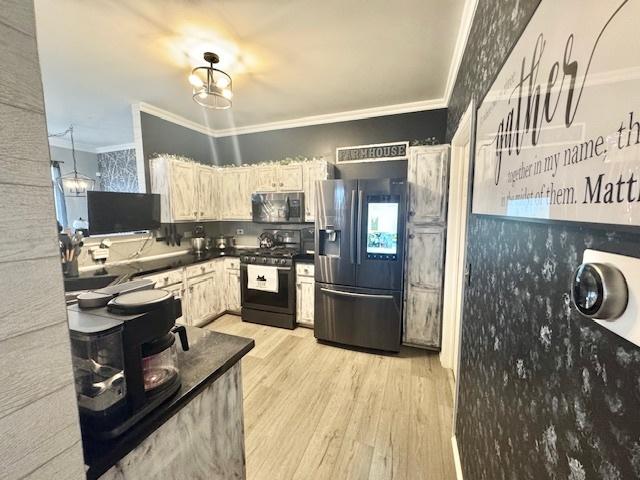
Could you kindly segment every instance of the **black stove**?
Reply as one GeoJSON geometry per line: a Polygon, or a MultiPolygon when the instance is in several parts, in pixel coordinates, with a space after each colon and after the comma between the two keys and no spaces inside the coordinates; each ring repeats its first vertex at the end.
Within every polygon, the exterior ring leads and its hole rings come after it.
{"type": "Polygon", "coordinates": [[[257,264],[272,265],[280,267],[290,267],[293,263],[294,256],[300,253],[299,248],[278,246],[270,248],[260,248],[243,253],[240,257],[241,263],[248,264],[257,264]]]}

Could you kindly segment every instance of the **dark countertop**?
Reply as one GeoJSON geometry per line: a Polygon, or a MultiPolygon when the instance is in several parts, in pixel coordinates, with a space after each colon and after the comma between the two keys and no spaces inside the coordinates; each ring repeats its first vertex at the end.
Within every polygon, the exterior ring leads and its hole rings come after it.
{"type": "Polygon", "coordinates": [[[195,255],[190,253],[162,258],[154,260],[133,262],[126,264],[112,265],[108,265],[98,270],[94,270],[81,273],[78,277],[73,277],[65,278],[65,291],[69,291],[100,288],[109,284],[116,279],[125,275],[132,277],[143,275],[148,275],[159,272],[178,268],[204,262],[223,257],[239,257],[245,249],[231,249],[222,252],[217,250],[209,251],[201,255],[195,255]]]}
{"type": "Polygon", "coordinates": [[[182,383],[180,390],[172,397],[118,438],[110,441],[98,441],[94,439],[83,438],[85,462],[89,468],[86,473],[89,480],[96,479],[124,457],[171,417],[184,407],[204,389],[228,370],[256,345],[253,339],[224,334],[195,327],[187,327],[190,349],[185,353],[178,347],[178,359],[182,383]]]}

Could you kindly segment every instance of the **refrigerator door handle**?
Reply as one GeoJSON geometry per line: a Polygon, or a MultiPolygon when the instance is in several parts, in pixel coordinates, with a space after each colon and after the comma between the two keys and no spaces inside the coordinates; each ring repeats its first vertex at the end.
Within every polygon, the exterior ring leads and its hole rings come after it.
{"type": "Polygon", "coordinates": [[[356,236],[354,233],[355,220],[356,200],[356,194],[355,190],[351,190],[351,199],[350,222],[350,243],[349,247],[350,251],[350,263],[353,264],[355,263],[356,249],[356,236]]]}
{"type": "Polygon", "coordinates": [[[347,292],[330,289],[324,288],[320,288],[321,291],[329,293],[338,295],[358,298],[362,298],[385,299],[394,299],[393,295],[366,294],[360,293],[347,292]]]}
{"type": "Polygon", "coordinates": [[[358,196],[358,202],[357,225],[357,232],[356,255],[356,263],[361,264],[362,237],[362,220],[363,198],[363,191],[359,189],[358,196]]]}

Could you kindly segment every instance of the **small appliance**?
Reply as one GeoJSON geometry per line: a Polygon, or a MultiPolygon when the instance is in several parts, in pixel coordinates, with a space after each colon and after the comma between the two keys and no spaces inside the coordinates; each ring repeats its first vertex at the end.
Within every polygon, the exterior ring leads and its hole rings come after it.
{"type": "Polygon", "coordinates": [[[214,238],[215,249],[222,251],[232,248],[234,243],[234,237],[227,235],[220,235],[214,238]]]}
{"type": "Polygon", "coordinates": [[[293,192],[291,193],[254,193],[251,198],[252,204],[252,218],[254,222],[269,223],[304,223],[304,192],[293,192]]]}
{"type": "Polygon", "coordinates": [[[387,351],[399,351],[401,338],[406,194],[406,179],[355,180],[325,180],[317,183],[316,221],[315,226],[315,305],[314,334],[317,339],[348,345],[387,351]]]}
{"type": "Polygon", "coordinates": [[[260,248],[243,253],[240,258],[242,317],[243,321],[291,329],[296,327],[295,313],[296,309],[296,297],[294,259],[300,252],[300,231],[294,230],[266,230],[258,236],[260,248]],[[258,265],[268,267],[277,271],[277,292],[271,291],[249,288],[249,273],[251,265],[258,265]]]}
{"type": "Polygon", "coordinates": [[[174,394],[180,387],[181,383],[174,332],[179,334],[183,350],[189,350],[186,329],[182,326],[175,327],[175,320],[181,316],[181,303],[170,292],[146,288],[136,289],[125,283],[85,299],[92,308],[83,308],[81,303],[69,306],[68,313],[72,353],[72,360],[81,427],[83,435],[103,440],[117,437],[126,431],[174,394]]]}

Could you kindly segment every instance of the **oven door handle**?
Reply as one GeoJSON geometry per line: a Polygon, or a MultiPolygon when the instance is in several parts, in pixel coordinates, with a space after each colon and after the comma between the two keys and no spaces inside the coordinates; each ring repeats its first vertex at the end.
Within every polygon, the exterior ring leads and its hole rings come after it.
{"type": "Polygon", "coordinates": [[[394,299],[393,295],[368,294],[348,292],[341,291],[330,289],[324,288],[320,288],[321,291],[342,296],[345,296],[359,298],[364,298],[381,299],[379,300],[388,299],[394,299]]]}

